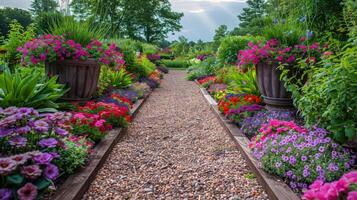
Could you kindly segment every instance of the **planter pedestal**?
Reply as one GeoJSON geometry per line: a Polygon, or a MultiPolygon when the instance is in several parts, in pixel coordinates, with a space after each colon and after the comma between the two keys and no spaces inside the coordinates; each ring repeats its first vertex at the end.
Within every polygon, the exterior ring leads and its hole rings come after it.
{"type": "Polygon", "coordinates": [[[83,61],[71,60],[67,60],[59,61],[51,63],[46,63],[46,73],[50,76],[58,75],[58,82],[65,85],[70,88],[70,89],[63,98],[63,99],[71,101],[77,101],[86,100],[90,99],[96,90],[100,72],[100,64],[94,59],[90,59],[83,61]]]}

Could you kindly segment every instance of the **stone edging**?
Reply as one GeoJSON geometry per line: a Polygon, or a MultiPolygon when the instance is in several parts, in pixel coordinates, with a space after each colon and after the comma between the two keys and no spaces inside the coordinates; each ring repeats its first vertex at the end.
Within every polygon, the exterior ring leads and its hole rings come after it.
{"type": "MultiPolygon", "coordinates": [[[[103,140],[94,148],[92,153],[89,156],[89,160],[86,166],[82,169],[76,173],[68,177],[58,189],[54,195],[51,199],[58,200],[80,200],[86,192],[91,184],[95,178],[101,167],[102,167],[110,153],[114,147],[118,142],[125,134],[127,129],[125,128],[119,128],[113,130],[109,132],[103,140]]],[[[132,117],[135,117],[138,113],[141,107],[149,97],[151,95],[147,95],[144,99],[139,100],[136,102],[131,110],[132,114],[132,117]]]]}
{"type": "Polygon", "coordinates": [[[249,140],[240,130],[237,125],[233,124],[222,115],[219,111],[217,106],[217,102],[209,95],[205,88],[204,88],[196,81],[197,86],[198,85],[202,95],[206,99],[210,106],[211,111],[213,112],[219,121],[241,152],[250,167],[256,175],[260,183],[268,195],[270,199],[275,200],[298,200],[300,199],[297,194],[292,191],[287,184],[277,177],[269,174],[264,171],[260,168],[257,160],[252,157],[251,151],[248,147],[249,140]]]}

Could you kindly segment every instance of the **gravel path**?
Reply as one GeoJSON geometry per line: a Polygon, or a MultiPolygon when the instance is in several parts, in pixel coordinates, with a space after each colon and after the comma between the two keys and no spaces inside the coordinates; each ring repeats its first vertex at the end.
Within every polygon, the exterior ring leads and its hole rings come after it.
{"type": "Polygon", "coordinates": [[[185,80],[186,73],[182,71],[172,71],[166,75],[161,87],[154,92],[143,106],[128,130],[127,135],[115,146],[108,159],[92,184],[84,199],[176,199],[239,199],[243,200],[254,199],[267,199],[267,196],[250,171],[245,161],[215,117],[205,100],[201,95],[198,87],[193,83],[185,80]]]}

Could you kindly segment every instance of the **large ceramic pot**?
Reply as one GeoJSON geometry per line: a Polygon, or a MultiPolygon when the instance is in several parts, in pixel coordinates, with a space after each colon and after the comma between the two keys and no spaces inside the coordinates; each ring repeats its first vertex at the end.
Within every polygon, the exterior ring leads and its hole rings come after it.
{"type": "Polygon", "coordinates": [[[100,64],[94,59],[89,59],[84,61],[72,60],[66,60],[49,63],[46,63],[46,73],[50,76],[57,75],[59,83],[63,84],[70,88],[70,89],[63,98],[67,100],[77,101],[90,99],[97,89],[97,85],[100,73],[100,64]]]}
{"type": "Polygon", "coordinates": [[[278,108],[285,109],[293,108],[293,102],[291,93],[287,91],[284,85],[284,82],[280,80],[281,71],[279,70],[277,65],[271,64],[262,63],[257,65],[256,66],[256,73],[258,86],[261,93],[263,97],[265,102],[269,108],[278,108]]]}

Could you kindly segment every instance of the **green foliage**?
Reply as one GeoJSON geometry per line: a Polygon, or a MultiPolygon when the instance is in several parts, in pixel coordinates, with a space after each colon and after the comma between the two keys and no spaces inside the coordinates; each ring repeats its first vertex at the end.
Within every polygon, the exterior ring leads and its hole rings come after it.
{"type": "Polygon", "coordinates": [[[55,20],[50,28],[48,32],[54,35],[65,35],[66,40],[73,40],[85,46],[92,40],[95,39],[101,39],[105,37],[107,32],[105,27],[101,26],[95,26],[90,22],[88,21],[84,22],[80,22],[76,21],[73,17],[64,17],[64,19],[62,20],[56,21],[56,18],[55,20]]]}
{"type": "Polygon", "coordinates": [[[286,46],[293,46],[299,43],[299,39],[304,36],[306,35],[306,31],[303,29],[302,25],[294,22],[288,21],[284,23],[279,23],[275,24],[271,23],[271,24],[266,26],[263,31],[263,36],[268,40],[275,38],[276,39],[283,45],[286,46]]]}
{"type": "Polygon", "coordinates": [[[156,69],[156,65],[149,60],[146,56],[142,56],[139,60],[139,64],[142,69],[142,72],[140,73],[144,73],[139,75],[144,76],[146,77],[150,74],[156,69]]]}
{"type": "Polygon", "coordinates": [[[0,107],[6,108],[11,106],[22,107],[32,107],[38,109],[42,111],[54,111],[54,109],[59,107],[55,102],[68,91],[64,89],[64,86],[56,83],[57,77],[52,77],[50,80],[39,71],[33,70],[35,71],[23,71],[17,70],[12,74],[7,71],[0,75],[0,107]]]}
{"type": "Polygon", "coordinates": [[[227,35],[228,31],[227,32],[228,27],[226,25],[222,25],[220,26],[215,30],[215,34],[213,40],[213,46],[214,50],[217,50],[221,43],[223,38],[227,35]]]}
{"type": "Polygon", "coordinates": [[[10,23],[15,20],[19,23],[21,24],[21,26],[26,28],[26,27],[32,23],[32,20],[31,15],[28,11],[16,8],[2,8],[4,9],[0,9],[0,35],[6,36],[8,34],[9,28],[10,23]]]}
{"type": "Polygon", "coordinates": [[[177,58],[174,60],[161,60],[161,63],[168,68],[187,68],[189,65],[188,61],[184,58],[177,58]]]}
{"type": "Polygon", "coordinates": [[[158,49],[155,45],[144,43],[142,45],[142,52],[146,55],[151,54],[155,54],[158,50],[158,49]]]}
{"type": "Polygon", "coordinates": [[[229,93],[238,94],[253,94],[259,96],[260,96],[259,88],[258,87],[256,81],[256,75],[255,70],[248,70],[247,72],[243,73],[235,66],[230,66],[232,67],[226,67],[217,72],[217,79],[228,85],[228,89],[229,93]]]}
{"type": "Polygon", "coordinates": [[[6,51],[5,55],[5,59],[10,65],[10,67],[12,67],[20,62],[21,57],[20,53],[18,53],[17,49],[19,46],[23,46],[26,42],[32,39],[36,35],[34,26],[32,25],[28,26],[26,30],[21,26],[21,24],[16,21],[13,21],[10,25],[10,30],[7,38],[4,43],[4,47],[6,51]]]}
{"type": "Polygon", "coordinates": [[[114,71],[110,69],[110,68],[106,66],[102,66],[101,69],[100,77],[98,86],[99,90],[99,94],[102,94],[104,91],[105,90],[110,87],[113,87],[117,89],[123,89],[127,88],[131,85],[132,81],[132,80],[131,76],[127,73],[125,69],[121,69],[118,71],[114,71]]]}
{"type": "Polygon", "coordinates": [[[193,63],[187,70],[188,74],[187,79],[190,80],[194,80],[202,76],[214,74],[214,73],[216,70],[217,64],[216,66],[216,61],[215,57],[212,56],[205,59],[205,60],[201,62],[202,61],[197,60],[197,62],[193,62],[193,63]]]}
{"type": "Polygon", "coordinates": [[[345,25],[348,28],[350,39],[353,43],[355,45],[357,45],[357,2],[353,0],[346,0],[345,3],[345,7],[343,13],[345,25]]]}
{"type": "Polygon", "coordinates": [[[33,0],[31,4],[31,8],[30,10],[33,14],[33,15],[37,16],[44,12],[55,12],[58,6],[57,2],[54,0],[33,0]]]}
{"type": "Polygon", "coordinates": [[[293,92],[295,102],[301,114],[304,118],[307,124],[312,125],[316,124],[329,130],[337,141],[342,142],[356,138],[357,128],[356,124],[357,118],[357,68],[356,47],[348,47],[340,55],[324,61],[320,64],[323,65],[310,71],[311,76],[308,82],[301,89],[292,84],[288,84],[288,89],[293,92]]]}
{"type": "Polygon", "coordinates": [[[84,166],[87,158],[89,147],[84,143],[86,143],[85,139],[82,139],[76,143],[68,139],[64,141],[64,146],[65,144],[66,148],[61,148],[59,152],[60,156],[60,162],[58,162],[58,166],[67,174],[72,174],[79,168],[84,166]]]}
{"type": "Polygon", "coordinates": [[[223,40],[218,50],[217,55],[218,62],[223,65],[224,64],[233,64],[237,63],[237,56],[240,50],[243,50],[248,48],[248,42],[252,41],[250,42],[256,43],[259,41],[264,41],[263,38],[259,37],[247,36],[228,36],[223,39],[223,40]]]}
{"type": "Polygon", "coordinates": [[[59,24],[63,22],[64,18],[64,16],[58,12],[44,12],[35,17],[35,24],[37,31],[39,34],[43,34],[49,32],[49,29],[55,24],[59,24]]]}
{"type": "Polygon", "coordinates": [[[181,35],[178,39],[178,41],[174,41],[170,46],[171,49],[176,56],[183,55],[189,52],[190,47],[188,41],[188,39],[186,37],[182,36],[181,35]]]}

